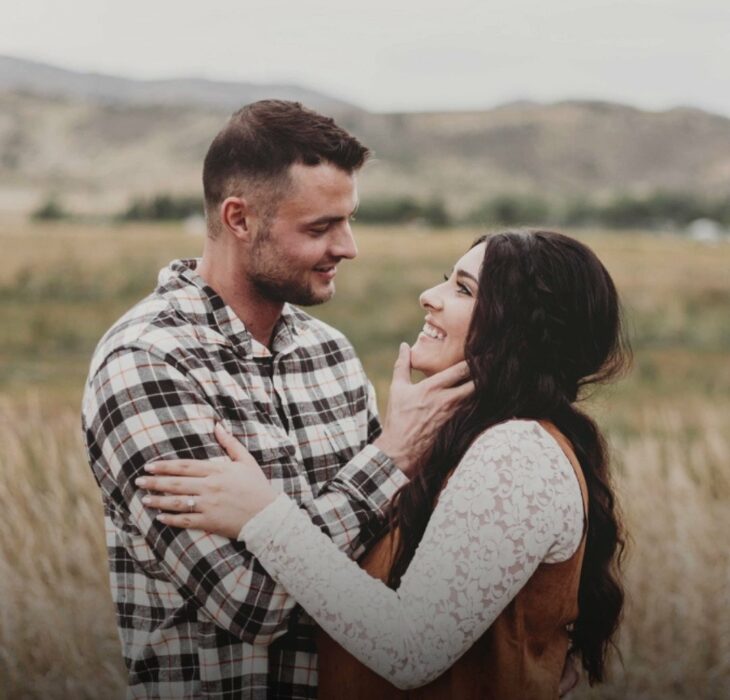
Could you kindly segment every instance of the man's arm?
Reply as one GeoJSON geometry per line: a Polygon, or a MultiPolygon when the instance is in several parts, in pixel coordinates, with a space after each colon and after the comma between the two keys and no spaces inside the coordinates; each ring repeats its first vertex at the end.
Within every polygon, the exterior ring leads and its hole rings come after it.
{"type": "MultiPolygon", "coordinates": [[[[254,558],[240,543],[195,531],[172,529],[155,520],[156,511],[144,507],[140,499],[145,494],[134,485],[135,478],[142,475],[145,463],[168,459],[207,459],[225,457],[213,434],[214,424],[223,418],[215,413],[201,388],[172,360],[161,360],[147,351],[127,349],[110,356],[91,381],[84,409],[86,437],[92,466],[105,498],[121,509],[148,544],[182,596],[195,599],[214,622],[248,643],[266,644],[287,630],[288,615],[296,603],[272,580],[254,558]]],[[[363,525],[382,516],[390,497],[405,478],[377,448],[368,446],[343,468],[330,489],[303,504],[313,520],[349,555],[359,547],[359,532],[363,525]]]]}
{"type": "MultiPolygon", "coordinates": [[[[468,368],[466,362],[459,363],[415,384],[411,381],[410,347],[402,342],[394,368],[385,422],[382,428],[377,416],[377,405],[373,388],[362,374],[368,385],[368,439],[369,445],[342,468],[320,493],[323,498],[329,493],[347,493],[353,500],[362,502],[366,512],[376,513],[378,517],[361,522],[359,528],[344,529],[344,537],[350,537],[353,531],[358,539],[349,543],[335,542],[353,558],[357,558],[380,532],[382,520],[397,489],[405,483],[418,467],[424,453],[443,424],[453,413],[457,405],[474,391],[474,383],[468,380],[468,368]]],[[[312,520],[326,532],[316,516],[310,513],[312,520]]]]}

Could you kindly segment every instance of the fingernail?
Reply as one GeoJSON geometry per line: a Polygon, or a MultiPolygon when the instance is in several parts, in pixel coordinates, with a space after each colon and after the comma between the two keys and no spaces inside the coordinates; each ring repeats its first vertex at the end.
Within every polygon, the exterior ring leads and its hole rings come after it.
{"type": "Polygon", "coordinates": [[[135,483],[137,486],[144,487],[147,483],[147,479],[144,477],[140,477],[135,479],[135,483]]]}
{"type": "Polygon", "coordinates": [[[150,472],[155,472],[156,470],[156,464],[152,463],[148,464],[147,463],[144,467],[145,471],[150,472]]]}
{"type": "Polygon", "coordinates": [[[146,495],[145,495],[141,500],[143,504],[149,504],[151,501],[152,500],[150,496],[146,495]]]}
{"type": "Polygon", "coordinates": [[[158,514],[156,517],[157,520],[164,523],[166,521],[167,517],[166,515],[162,514],[158,514]]]}

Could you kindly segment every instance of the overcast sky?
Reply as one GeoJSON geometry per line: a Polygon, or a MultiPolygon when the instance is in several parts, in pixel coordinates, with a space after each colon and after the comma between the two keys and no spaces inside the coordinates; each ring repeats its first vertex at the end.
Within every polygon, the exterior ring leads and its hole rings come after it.
{"type": "Polygon", "coordinates": [[[146,78],[191,76],[259,82],[289,82],[317,89],[376,111],[481,108],[516,99],[553,100],[571,98],[611,99],[653,109],[690,105],[730,115],[730,0],[473,0],[362,0],[356,3],[327,0],[214,0],[186,3],[182,0],[21,0],[5,10],[0,25],[0,53],[40,60],[69,68],[146,78]]]}

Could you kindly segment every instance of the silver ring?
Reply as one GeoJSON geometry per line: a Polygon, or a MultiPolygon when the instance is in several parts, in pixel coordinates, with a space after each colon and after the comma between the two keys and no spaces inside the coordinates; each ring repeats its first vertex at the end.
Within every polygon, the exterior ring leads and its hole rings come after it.
{"type": "Polygon", "coordinates": [[[189,496],[187,500],[187,505],[189,509],[189,512],[192,513],[195,511],[195,506],[196,504],[195,499],[193,496],[189,496]]]}

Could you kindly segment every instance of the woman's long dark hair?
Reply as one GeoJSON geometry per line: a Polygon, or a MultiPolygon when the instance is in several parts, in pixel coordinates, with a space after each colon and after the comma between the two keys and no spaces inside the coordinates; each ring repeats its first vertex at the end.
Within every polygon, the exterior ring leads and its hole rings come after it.
{"type": "Polygon", "coordinates": [[[619,565],[624,545],[623,531],[610,482],[606,444],[594,421],[574,405],[583,387],[613,378],[629,365],[630,352],[622,330],[620,304],[612,279],[594,253],[586,245],[559,233],[541,230],[507,231],[480,238],[473,245],[486,242],[475,305],[464,353],[476,386],[473,396],[462,404],[444,426],[428,452],[421,458],[417,475],[397,493],[391,524],[400,534],[388,581],[390,587],[397,587],[424,533],[436,498],[450,472],[479,434],[489,427],[513,418],[551,421],[570,442],[581,465],[588,488],[588,531],[579,589],[579,615],[571,632],[571,650],[579,653],[591,684],[604,680],[606,656],[621,615],[625,595],[619,577],[619,565]]]}

